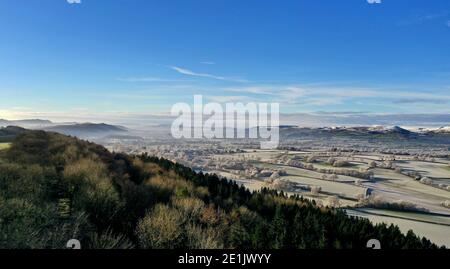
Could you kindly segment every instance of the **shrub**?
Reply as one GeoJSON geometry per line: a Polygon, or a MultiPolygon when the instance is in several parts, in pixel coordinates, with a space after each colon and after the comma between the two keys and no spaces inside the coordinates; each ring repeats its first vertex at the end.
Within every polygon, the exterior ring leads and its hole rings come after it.
{"type": "Polygon", "coordinates": [[[185,221],[189,221],[194,220],[199,218],[205,206],[204,202],[201,200],[197,198],[193,198],[189,197],[187,198],[183,198],[173,197],[172,200],[172,205],[179,210],[179,211],[182,215],[183,220],[185,221]]]}
{"type": "Polygon", "coordinates": [[[112,232],[113,231],[109,229],[100,234],[96,233],[95,232],[90,240],[89,247],[89,249],[131,249],[133,248],[133,244],[126,236],[122,235],[116,235],[112,232]]]}
{"type": "Polygon", "coordinates": [[[316,196],[321,192],[321,187],[319,186],[312,186],[310,190],[311,194],[311,195],[316,196]]]}
{"type": "Polygon", "coordinates": [[[408,201],[401,200],[390,202],[391,201],[386,201],[382,196],[378,195],[372,195],[367,199],[365,199],[364,203],[361,204],[361,206],[384,209],[396,210],[410,212],[427,212],[428,210],[424,208],[420,208],[415,204],[408,201]]]}
{"type": "Polygon", "coordinates": [[[137,226],[136,235],[138,239],[139,245],[142,248],[167,249],[172,249],[182,247],[183,237],[182,223],[183,218],[182,214],[177,210],[162,204],[157,204],[153,210],[142,219],[139,222],[137,226]]]}
{"type": "Polygon", "coordinates": [[[420,182],[423,184],[428,185],[432,185],[433,183],[434,182],[430,179],[426,177],[424,177],[420,179],[420,182]]]}
{"type": "Polygon", "coordinates": [[[331,196],[328,198],[328,202],[331,207],[339,207],[340,205],[340,200],[338,196],[331,196]]]}
{"type": "Polygon", "coordinates": [[[346,161],[340,160],[338,160],[334,162],[333,165],[335,167],[344,167],[349,165],[350,164],[346,161]]]}
{"type": "Polygon", "coordinates": [[[203,229],[199,226],[191,223],[186,226],[186,234],[187,240],[186,247],[190,249],[222,249],[224,246],[222,241],[223,241],[221,234],[219,230],[213,228],[209,228],[203,229]]]}
{"type": "Polygon", "coordinates": [[[122,208],[123,204],[111,181],[107,176],[106,168],[103,163],[93,159],[82,159],[67,165],[64,171],[64,182],[68,185],[67,189],[73,206],[75,210],[85,210],[88,214],[92,222],[97,225],[100,231],[107,228],[122,208]]]}
{"type": "Polygon", "coordinates": [[[447,208],[450,208],[450,200],[446,200],[442,202],[441,205],[447,208]]]}
{"type": "Polygon", "coordinates": [[[312,155],[310,157],[309,155],[306,159],[307,164],[308,163],[312,163],[316,162],[317,158],[316,156],[312,155]]]}

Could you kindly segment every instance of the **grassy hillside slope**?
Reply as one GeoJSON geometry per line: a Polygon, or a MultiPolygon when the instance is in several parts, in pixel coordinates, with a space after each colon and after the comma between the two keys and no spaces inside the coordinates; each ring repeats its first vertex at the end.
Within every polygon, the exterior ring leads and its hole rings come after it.
{"type": "Polygon", "coordinates": [[[378,238],[384,248],[437,248],[430,241],[416,237],[411,231],[404,236],[396,226],[373,225],[367,220],[351,218],[340,211],[328,208],[321,208],[299,197],[287,197],[283,194],[264,189],[253,193],[234,183],[213,175],[196,174],[190,169],[166,160],[145,156],[131,156],[109,152],[101,146],[62,135],[40,131],[27,131],[17,136],[9,148],[0,152],[0,248],[64,248],[68,239],[75,238],[80,240],[83,248],[309,248],[365,248],[369,239],[378,238]]]}

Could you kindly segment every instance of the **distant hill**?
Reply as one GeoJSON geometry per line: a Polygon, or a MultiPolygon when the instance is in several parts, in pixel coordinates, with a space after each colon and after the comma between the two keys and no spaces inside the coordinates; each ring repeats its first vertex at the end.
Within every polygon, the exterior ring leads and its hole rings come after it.
{"type": "Polygon", "coordinates": [[[10,121],[4,119],[0,119],[0,126],[9,126],[10,125],[10,121]]]}
{"type": "Polygon", "coordinates": [[[367,130],[368,131],[372,133],[380,133],[384,134],[389,133],[396,133],[404,135],[410,135],[414,133],[410,131],[398,126],[387,127],[383,126],[376,126],[374,127],[370,127],[366,128],[367,130]]]}
{"type": "Polygon", "coordinates": [[[280,121],[284,124],[296,125],[306,127],[335,126],[371,126],[375,125],[386,126],[403,126],[426,127],[436,127],[448,125],[450,121],[450,114],[378,114],[351,112],[329,112],[320,112],[311,114],[307,113],[280,114],[280,121]]]}
{"type": "Polygon", "coordinates": [[[314,138],[323,138],[328,139],[335,138],[358,139],[394,140],[413,140],[433,142],[441,142],[450,143],[450,133],[449,128],[444,127],[435,129],[419,129],[415,131],[410,130],[397,126],[358,126],[356,127],[324,127],[320,128],[298,127],[289,127],[280,129],[280,135],[281,139],[291,139],[314,138]]]}
{"type": "Polygon", "coordinates": [[[47,126],[53,124],[52,122],[48,120],[36,119],[15,120],[12,120],[0,119],[0,126],[4,126],[2,127],[9,126],[18,126],[22,127],[37,126],[47,126]]]}
{"type": "Polygon", "coordinates": [[[62,125],[58,125],[45,128],[43,129],[45,130],[78,137],[83,138],[95,138],[108,136],[125,134],[128,132],[126,128],[121,126],[111,125],[106,124],[102,123],[101,124],[89,123],[81,123],[83,124],[62,125]]]}
{"type": "Polygon", "coordinates": [[[9,126],[7,127],[0,127],[0,143],[5,142],[10,142],[14,140],[17,136],[26,132],[27,130],[23,128],[15,126],[9,126]]]}
{"type": "Polygon", "coordinates": [[[35,119],[16,120],[12,120],[0,119],[0,127],[14,126],[21,127],[26,129],[41,130],[50,131],[82,138],[99,138],[114,135],[127,135],[128,131],[125,127],[115,125],[111,125],[103,123],[56,123],[49,120],[35,119]]]}
{"type": "Polygon", "coordinates": [[[441,126],[443,127],[428,129],[422,129],[419,131],[427,133],[446,134],[450,134],[450,126],[441,126]]]}
{"type": "Polygon", "coordinates": [[[25,124],[32,124],[39,125],[37,124],[45,125],[52,124],[53,122],[49,120],[35,119],[26,119],[24,120],[17,120],[13,121],[14,123],[25,124]]]}
{"type": "Polygon", "coordinates": [[[413,138],[417,137],[417,134],[398,126],[387,127],[385,126],[376,126],[372,127],[351,127],[345,128],[347,127],[337,128],[331,129],[332,132],[351,135],[356,133],[361,135],[385,137],[409,138],[413,138]]]}

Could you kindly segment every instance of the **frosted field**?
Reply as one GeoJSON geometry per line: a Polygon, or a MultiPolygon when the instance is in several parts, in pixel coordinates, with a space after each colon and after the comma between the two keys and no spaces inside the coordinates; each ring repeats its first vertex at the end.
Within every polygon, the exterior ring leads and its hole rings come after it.
{"type": "Polygon", "coordinates": [[[354,198],[356,195],[364,192],[364,188],[352,184],[356,179],[351,177],[343,176],[339,176],[342,180],[336,181],[322,180],[321,177],[323,174],[317,172],[299,168],[281,165],[266,164],[262,163],[259,163],[254,166],[275,169],[282,169],[286,171],[288,175],[280,178],[304,185],[313,186],[321,186],[323,191],[332,193],[338,195],[343,194],[345,197],[354,198]]]}
{"type": "Polygon", "coordinates": [[[353,156],[356,158],[360,158],[364,159],[368,161],[377,161],[381,160],[382,156],[383,155],[374,154],[372,155],[357,155],[353,156]]]}
{"type": "Polygon", "coordinates": [[[226,177],[228,179],[236,181],[239,185],[243,185],[251,191],[257,191],[261,189],[264,185],[264,182],[257,180],[248,179],[240,178],[237,175],[230,173],[222,171],[213,170],[211,171],[207,171],[207,172],[216,174],[220,176],[226,177]]]}
{"type": "Polygon", "coordinates": [[[376,209],[368,208],[364,208],[360,210],[357,211],[363,211],[370,214],[371,213],[374,215],[384,215],[392,217],[407,219],[419,221],[428,223],[445,225],[450,227],[450,216],[435,215],[419,213],[409,212],[394,211],[390,210],[376,209]]]}
{"type": "Polygon", "coordinates": [[[235,161],[244,159],[246,160],[259,159],[260,161],[267,162],[272,160],[276,160],[277,158],[281,153],[280,151],[269,151],[271,150],[265,151],[259,150],[255,152],[248,150],[246,152],[242,153],[231,154],[227,154],[213,155],[213,158],[220,158],[232,161],[233,160],[235,161]]]}
{"type": "Polygon", "coordinates": [[[373,170],[375,174],[375,182],[363,182],[363,185],[372,189],[372,195],[380,195],[385,199],[391,201],[407,201],[416,204],[417,207],[425,209],[435,213],[448,214],[450,215],[450,209],[441,206],[442,201],[450,199],[450,191],[443,190],[423,184],[409,177],[399,174],[392,170],[377,168],[373,170]]]}
{"type": "MultiPolygon", "coordinates": [[[[294,192],[288,190],[287,194],[297,194],[309,199],[314,199],[328,206],[330,196],[339,196],[340,207],[354,207],[358,202],[357,198],[369,188],[371,197],[376,197],[385,203],[410,202],[418,210],[431,213],[442,214],[449,217],[440,217],[430,214],[422,214],[414,215],[402,216],[403,212],[390,213],[385,216],[371,214],[371,219],[378,222],[384,221],[401,225],[402,229],[412,228],[425,235],[435,238],[437,243],[444,242],[440,237],[450,237],[449,225],[450,209],[442,206],[442,202],[450,199],[450,191],[423,184],[410,177],[401,174],[392,169],[378,168],[369,169],[374,173],[374,178],[370,180],[360,179],[354,177],[338,175],[338,179],[334,181],[322,180],[323,174],[318,172],[276,163],[287,154],[290,158],[297,156],[301,159],[307,156],[315,155],[319,160],[313,164],[315,168],[320,168],[346,170],[368,169],[367,163],[374,160],[381,162],[385,159],[390,159],[393,155],[376,153],[367,153],[350,156],[350,166],[336,168],[326,163],[328,153],[324,151],[313,150],[309,151],[254,150],[246,150],[246,153],[215,155],[214,158],[219,158],[224,161],[237,161],[246,162],[261,169],[280,170],[286,171],[287,175],[280,178],[296,183],[300,186],[321,186],[321,192],[317,195],[312,195],[310,191],[298,189],[294,192]],[[359,181],[361,185],[356,185],[354,181],[359,181]],[[441,225],[435,223],[446,224],[441,225]]],[[[450,167],[448,167],[449,160],[443,159],[438,159],[434,162],[413,161],[411,156],[395,156],[394,164],[404,169],[416,171],[431,178],[436,182],[445,182],[450,185],[450,167]]],[[[257,190],[264,186],[270,186],[265,182],[268,178],[252,179],[244,179],[238,175],[221,171],[216,172],[220,174],[234,180],[252,190],[257,190]]],[[[348,157],[334,157],[345,161],[348,157]]]]}
{"type": "Polygon", "coordinates": [[[423,215],[419,217],[415,213],[394,212],[385,210],[365,209],[364,212],[353,210],[346,210],[349,215],[361,217],[369,219],[373,223],[379,223],[394,224],[398,226],[402,232],[405,233],[412,229],[416,235],[430,239],[433,242],[439,245],[444,245],[450,248],[450,218],[442,218],[427,215],[423,215]],[[419,221],[424,219],[427,221],[436,221],[444,224],[436,224],[419,221]]]}
{"type": "Polygon", "coordinates": [[[287,176],[282,178],[299,184],[311,186],[319,186],[322,188],[322,192],[330,193],[330,195],[336,195],[350,199],[355,198],[357,194],[362,194],[365,192],[365,188],[353,185],[340,183],[331,181],[328,181],[311,178],[296,176],[287,176]]]}
{"type": "MultiPolygon", "coordinates": [[[[254,165],[261,168],[276,169],[280,169],[285,170],[288,174],[289,175],[305,177],[308,177],[316,179],[323,181],[325,181],[326,180],[321,180],[321,176],[325,174],[323,174],[318,172],[300,168],[284,165],[272,164],[260,162],[256,162],[258,163],[254,163],[254,165]]],[[[350,183],[354,183],[354,181],[359,179],[353,177],[340,175],[339,174],[338,178],[339,179],[334,182],[350,183]]],[[[362,179],[361,179],[361,181],[366,181],[362,179]]]]}
{"type": "MultiPolygon", "coordinates": [[[[226,160],[232,160],[236,161],[244,159],[255,166],[264,169],[281,169],[287,171],[287,176],[283,178],[302,185],[313,186],[320,186],[325,194],[321,194],[325,200],[329,195],[338,195],[345,198],[354,200],[357,195],[363,194],[366,188],[370,188],[372,194],[381,197],[388,202],[406,201],[415,204],[418,208],[422,208],[430,212],[445,214],[450,214],[450,209],[444,207],[440,204],[446,200],[450,200],[450,192],[448,191],[425,185],[411,178],[389,169],[375,168],[370,170],[374,172],[375,177],[373,181],[359,179],[352,177],[339,175],[337,181],[330,181],[322,179],[323,174],[318,172],[285,165],[274,164],[286,151],[268,150],[250,150],[245,153],[222,155],[215,156],[226,160]],[[357,187],[354,183],[358,179],[362,185],[357,187]]],[[[429,174],[433,176],[450,177],[450,171],[445,164],[415,161],[408,160],[404,161],[395,162],[396,165],[409,169],[429,174]]],[[[373,155],[364,154],[352,156],[355,158],[360,158],[366,160],[381,160],[382,156],[387,156],[386,154],[375,154],[373,155]]],[[[358,169],[368,167],[360,162],[350,162],[355,165],[343,169],[358,169]]],[[[323,162],[314,163],[314,167],[333,169],[330,165],[323,164],[323,162]]],[[[312,154],[312,152],[288,152],[290,156],[294,155],[301,156],[312,154]]],[[[250,183],[257,180],[248,180],[245,185],[252,189],[262,184],[250,183]]],[[[235,175],[229,175],[230,178],[237,179],[240,178],[235,175]]],[[[308,193],[302,192],[297,194],[308,196],[308,193]]],[[[323,152],[315,152],[313,154],[324,155],[323,152]]],[[[325,159],[321,156],[320,160],[325,159]]]]}
{"type": "MultiPolygon", "coordinates": [[[[418,208],[424,208],[432,212],[441,213],[450,215],[450,209],[442,207],[441,203],[446,200],[450,200],[450,192],[445,190],[423,184],[411,178],[389,169],[376,168],[371,170],[374,172],[375,177],[374,181],[361,180],[362,186],[371,188],[373,194],[381,195],[385,199],[392,202],[401,201],[407,201],[416,204],[418,208]]],[[[283,169],[287,172],[289,176],[298,176],[296,182],[309,184],[314,183],[318,186],[322,187],[324,191],[335,193],[343,193],[348,197],[354,197],[361,192],[362,188],[350,185],[358,179],[346,176],[339,176],[338,180],[334,182],[320,180],[322,174],[317,172],[298,168],[280,165],[260,164],[256,165],[261,167],[283,169]]],[[[450,169],[447,164],[413,161],[403,161],[395,162],[396,165],[426,174],[431,177],[440,177],[445,184],[450,184],[450,169]]],[[[367,155],[361,155],[353,156],[356,158],[365,158],[368,160],[380,160],[382,155],[373,154],[375,156],[367,155]]],[[[368,166],[362,165],[357,165],[354,169],[368,166]]],[[[315,163],[314,167],[321,167],[320,164],[315,163]]],[[[443,183],[434,178],[435,182],[443,183]]],[[[271,157],[266,155],[264,159],[271,157]]],[[[442,163],[443,160],[436,160],[442,163]]],[[[261,161],[263,164],[263,157],[261,161]]]]}
{"type": "Polygon", "coordinates": [[[438,163],[425,162],[417,161],[403,161],[401,162],[396,162],[397,165],[405,169],[417,171],[423,176],[429,177],[437,182],[446,184],[450,184],[450,172],[448,164],[438,163]]]}

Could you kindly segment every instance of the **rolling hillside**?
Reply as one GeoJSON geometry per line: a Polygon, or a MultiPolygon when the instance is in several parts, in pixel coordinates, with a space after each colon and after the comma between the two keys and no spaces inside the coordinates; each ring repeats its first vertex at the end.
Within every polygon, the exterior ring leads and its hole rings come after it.
{"type": "Polygon", "coordinates": [[[67,135],[74,136],[82,138],[97,138],[114,135],[127,135],[128,132],[127,128],[121,126],[113,125],[102,123],[57,123],[47,120],[38,119],[18,120],[10,120],[0,119],[0,128],[12,127],[12,126],[29,129],[36,130],[41,130],[55,132],[67,135]]]}
{"type": "Polygon", "coordinates": [[[44,128],[44,130],[49,131],[60,133],[62,134],[74,136],[82,138],[95,137],[104,137],[110,135],[115,135],[126,134],[127,132],[126,128],[120,126],[110,125],[102,123],[101,124],[87,123],[80,124],[60,125],[44,128]]]}
{"type": "Polygon", "coordinates": [[[248,249],[311,248],[328,249],[332,248],[363,249],[369,239],[378,238],[385,249],[416,248],[438,248],[426,239],[416,237],[411,231],[404,236],[396,226],[374,225],[366,220],[349,217],[342,211],[318,206],[299,197],[287,197],[282,193],[264,189],[259,192],[250,192],[237,184],[213,175],[197,174],[190,169],[163,159],[159,159],[148,156],[132,156],[111,153],[101,146],[88,142],[58,134],[41,131],[24,131],[17,135],[9,149],[0,152],[0,248],[64,248],[68,239],[75,238],[81,241],[83,248],[244,248],[248,249]]]}

